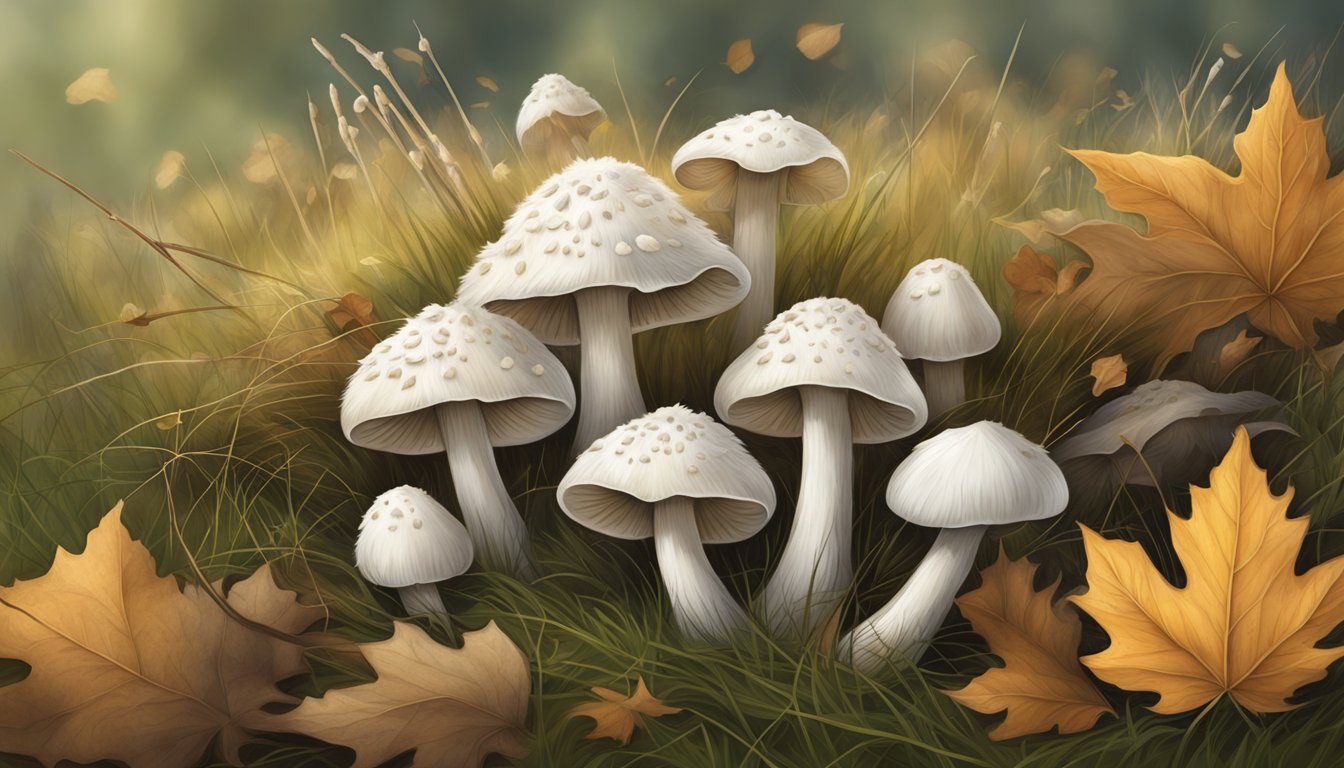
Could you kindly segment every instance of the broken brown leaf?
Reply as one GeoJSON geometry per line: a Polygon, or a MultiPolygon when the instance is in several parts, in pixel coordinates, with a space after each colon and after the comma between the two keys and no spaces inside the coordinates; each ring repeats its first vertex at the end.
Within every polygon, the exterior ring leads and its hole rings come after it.
{"type": "Polygon", "coordinates": [[[644,728],[644,716],[655,718],[681,712],[681,708],[667,706],[659,699],[652,695],[640,676],[634,694],[626,696],[606,688],[596,686],[592,690],[602,701],[578,704],[567,713],[566,718],[587,717],[595,720],[595,727],[583,738],[592,739],[611,738],[623,746],[628,744],[636,728],[644,728]]]}

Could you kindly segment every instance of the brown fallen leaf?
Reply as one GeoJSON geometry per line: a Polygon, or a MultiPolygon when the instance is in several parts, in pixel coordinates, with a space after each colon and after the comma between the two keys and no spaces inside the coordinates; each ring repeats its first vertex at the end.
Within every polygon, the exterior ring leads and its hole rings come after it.
{"type": "Polygon", "coordinates": [[[1127,364],[1121,354],[1098,358],[1092,363],[1089,375],[1095,380],[1091,391],[1094,397],[1098,396],[1111,389],[1124,385],[1127,379],[1127,364]]]}
{"type": "Polygon", "coordinates": [[[1015,256],[1004,265],[1002,272],[1004,279],[1014,290],[1014,315],[1018,324],[1024,326],[1029,325],[1045,305],[1055,298],[1069,293],[1077,283],[1079,273],[1087,267],[1082,261],[1072,260],[1059,270],[1051,258],[1036,251],[1028,245],[1023,245],[1015,256]]]}
{"type": "Polygon", "coordinates": [[[335,307],[327,311],[327,315],[341,332],[353,335],[369,345],[376,343],[377,337],[370,328],[375,322],[373,301],[353,292],[348,292],[338,301],[335,307]]]}
{"type": "Polygon", "coordinates": [[[623,746],[628,744],[636,728],[645,728],[643,717],[659,717],[682,712],[681,708],[667,706],[662,701],[651,694],[640,676],[634,695],[626,696],[604,687],[593,687],[591,691],[602,700],[575,705],[567,714],[565,718],[586,717],[595,720],[595,727],[583,738],[594,740],[604,738],[612,738],[623,746]]]}
{"type": "Polygon", "coordinates": [[[78,105],[93,101],[113,102],[119,98],[119,93],[110,76],[110,71],[106,68],[91,68],[82,73],[79,78],[68,85],[65,91],[65,98],[68,104],[78,105]]]}
{"type": "Polygon", "coordinates": [[[465,633],[462,649],[452,649],[434,642],[422,629],[410,623],[396,622],[391,639],[359,646],[378,678],[371,683],[327,691],[321,698],[307,698],[294,710],[269,717],[267,730],[300,733],[355,750],[354,768],[372,768],[414,748],[415,764],[443,768],[479,768],[490,753],[517,760],[528,754],[525,723],[531,687],[530,667],[524,655],[493,622],[480,630],[465,633]]]}
{"type": "MultiPolygon", "coordinates": [[[[192,584],[180,589],[175,578],[158,576],[152,555],[122,526],[120,502],[89,535],[82,554],[59,550],[47,574],[0,589],[0,657],[18,659],[32,666],[26,679],[0,689],[0,711],[6,714],[0,732],[0,752],[28,755],[48,765],[66,760],[79,763],[113,760],[139,767],[168,768],[198,764],[212,742],[222,759],[241,765],[238,750],[264,716],[261,705],[295,700],[274,687],[276,682],[306,671],[302,649],[231,619],[205,590],[192,584]]],[[[243,616],[286,633],[301,631],[325,615],[322,609],[298,604],[293,593],[277,588],[266,566],[227,591],[227,602],[243,616]]]]}
{"type": "Polygon", "coordinates": [[[1218,369],[1220,377],[1224,377],[1248,358],[1251,353],[1262,341],[1262,337],[1249,337],[1245,329],[1239,332],[1235,338],[1225,344],[1221,349],[1218,356],[1218,369]]]}
{"type": "Polygon", "coordinates": [[[755,60],[751,39],[741,39],[734,42],[729,46],[724,63],[736,74],[740,74],[752,66],[755,60]]]}
{"type": "Polygon", "coordinates": [[[487,76],[481,76],[475,77],[475,81],[483,88],[496,93],[499,91],[499,87],[495,80],[487,76]]]}
{"type": "Polygon", "coordinates": [[[840,42],[843,24],[831,24],[807,23],[798,29],[796,37],[796,47],[807,59],[816,60],[826,55],[840,42]]]}

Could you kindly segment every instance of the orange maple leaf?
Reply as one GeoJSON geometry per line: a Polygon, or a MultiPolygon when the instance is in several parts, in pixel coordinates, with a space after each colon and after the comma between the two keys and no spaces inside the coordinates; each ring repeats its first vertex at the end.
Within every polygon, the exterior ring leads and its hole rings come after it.
{"type": "Polygon", "coordinates": [[[1077,283],[1079,273],[1088,266],[1079,260],[1071,260],[1060,270],[1051,258],[1034,250],[1030,245],[1023,245],[1012,259],[1005,263],[1002,269],[1003,278],[1014,290],[1014,315],[1018,325],[1027,326],[1049,302],[1072,291],[1077,283]]]}
{"type": "Polygon", "coordinates": [[[651,694],[640,676],[634,694],[628,697],[603,687],[593,687],[592,691],[603,701],[578,704],[569,711],[566,718],[589,717],[595,721],[595,727],[583,738],[588,739],[612,738],[622,745],[628,744],[636,727],[644,728],[643,716],[656,717],[679,713],[683,709],[668,706],[651,694]]]}

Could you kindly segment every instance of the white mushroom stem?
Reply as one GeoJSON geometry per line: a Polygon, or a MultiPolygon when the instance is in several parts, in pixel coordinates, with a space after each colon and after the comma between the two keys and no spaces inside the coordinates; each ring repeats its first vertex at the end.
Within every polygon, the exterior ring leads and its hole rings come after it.
{"type": "Polygon", "coordinates": [[[525,524],[500,476],[480,405],[473,401],[443,403],[435,408],[458,501],[477,556],[486,569],[506,572],[525,580],[535,579],[538,573],[528,554],[528,534],[525,524]]]}
{"type": "Polygon", "coordinates": [[[872,616],[862,622],[843,638],[838,646],[841,659],[850,661],[855,668],[866,674],[872,674],[893,659],[904,657],[913,663],[921,657],[952,607],[955,596],[973,565],[979,544],[986,530],[985,525],[942,530],[929,551],[911,576],[894,597],[872,616]]]}
{"type": "Polygon", "coordinates": [[[776,261],[776,243],[779,213],[779,175],[758,173],[742,169],[737,175],[734,217],[733,250],[748,268],[751,278],[749,293],[739,306],[734,327],[733,350],[740,351],[755,341],[764,327],[775,315],[773,304],[776,261]]]}
{"type": "Polygon", "coordinates": [[[589,447],[592,442],[617,426],[641,415],[647,411],[639,386],[635,364],[629,309],[629,287],[599,287],[584,290],[574,295],[578,314],[581,356],[580,386],[581,392],[579,421],[574,441],[574,452],[579,453],[589,447]]]}
{"type": "Polygon", "coordinates": [[[745,613],[733,599],[713,570],[708,560],[700,537],[692,499],[677,496],[657,503],[654,512],[654,538],[657,560],[676,621],[682,632],[692,639],[710,642],[723,642],[747,626],[745,613]]]}
{"type": "Polygon", "coordinates": [[[775,636],[806,640],[836,611],[851,582],[852,472],[853,454],[852,433],[847,394],[842,390],[816,386],[805,386],[798,389],[802,403],[803,431],[802,471],[798,498],[789,538],[773,574],[762,593],[760,601],[762,618],[775,636]]]}
{"type": "Polygon", "coordinates": [[[449,619],[449,615],[435,584],[417,584],[399,588],[398,593],[408,615],[423,614],[439,615],[446,623],[449,619]]]}
{"type": "Polygon", "coordinates": [[[964,366],[962,359],[942,362],[926,360],[922,362],[925,395],[928,408],[928,417],[930,421],[940,415],[965,402],[964,366]]]}

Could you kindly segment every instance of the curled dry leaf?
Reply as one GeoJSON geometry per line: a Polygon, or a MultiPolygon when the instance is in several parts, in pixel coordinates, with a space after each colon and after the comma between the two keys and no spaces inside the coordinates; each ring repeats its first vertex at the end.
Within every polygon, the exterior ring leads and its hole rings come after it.
{"type": "Polygon", "coordinates": [[[1245,329],[1241,329],[1235,338],[1225,344],[1219,352],[1218,359],[1219,376],[1225,376],[1248,358],[1251,353],[1262,341],[1262,337],[1249,337],[1245,329]]]}
{"type": "Polygon", "coordinates": [[[830,24],[808,23],[798,29],[796,37],[796,45],[799,51],[807,58],[811,60],[817,60],[829,53],[840,41],[843,24],[830,24]]]}
{"type": "Polygon", "coordinates": [[[736,74],[740,74],[752,66],[755,60],[751,39],[741,39],[734,42],[729,46],[724,63],[736,74]]]}
{"type": "Polygon", "coordinates": [[[119,98],[119,93],[110,76],[108,68],[92,68],[87,70],[78,78],[67,86],[65,90],[65,98],[68,103],[77,105],[93,101],[113,102],[119,98]]]}
{"type": "Polygon", "coordinates": [[[644,728],[644,716],[655,718],[681,712],[680,708],[668,706],[652,695],[640,676],[634,694],[626,696],[604,687],[592,687],[592,691],[601,701],[578,704],[567,713],[566,718],[587,717],[595,720],[595,727],[583,738],[594,740],[604,738],[614,739],[623,746],[628,744],[636,727],[644,728]]]}
{"type": "Polygon", "coordinates": [[[1090,375],[1094,380],[1091,394],[1095,397],[1111,389],[1124,385],[1127,378],[1127,364],[1121,353],[1110,356],[1098,358],[1091,365],[1090,375]]]}
{"type": "Polygon", "coordinates": [[[481,76],[475,77],[475,81],[483,88],[496,93],[499,91],[499,87],[495,80],[487,76],[481,76]]]}
{"type": "Polygon", "coordinates": [[[177,150],[169,150],[163,154],[156,168],[154,179],[155,184],[158,189],[165,189],[173,184],[180,175],[185,165],[185,156],[177,150]]]}
{"type": "Polygon", "coordinates": [[[1049,302],[1072,291],[1077,282],[1079,274],[1086,266],[1082,261],[1072,260],[1059,270],[1051,258],[1034,250],[1028,245],[1023,245],[1015,256],[1004,265],[1002,272],[1004,279],[1014,290],[1014,314],[1018,325],[1029,325],[1049,302]]]}
{"type": "Polygon", "coordinates": [[[354,292],[346,293],[338,302],[336,306],[326,313],[342,333],[349,334],[370,346],[378,341],[370,326],[375,322],[373,303],[368,299],[354,292]]]}

